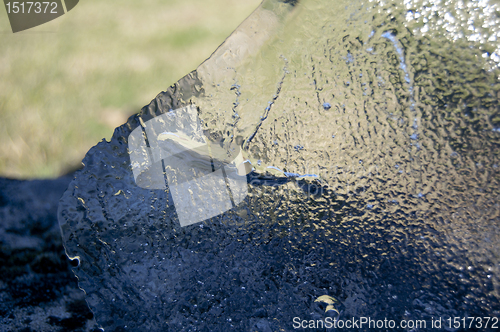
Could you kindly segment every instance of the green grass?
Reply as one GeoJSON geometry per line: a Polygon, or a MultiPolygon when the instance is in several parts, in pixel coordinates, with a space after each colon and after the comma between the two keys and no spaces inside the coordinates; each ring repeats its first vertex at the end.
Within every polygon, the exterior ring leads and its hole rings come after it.
{"type": "Polygon", "coordinates": [[[86,0],[80,2],[72,11],[53,21],[26,31],[12,34],[5,9],[0,10],[0,176],[23,178],[43,178],[56,177],[78,166],[85,153],[103,138],[109,139],[115,127],[124,123],[129,115],[136,113],[162,91],[203,62],[258,5],[260,0],[177,0],[144,2],[128,0],[86,0]]]}

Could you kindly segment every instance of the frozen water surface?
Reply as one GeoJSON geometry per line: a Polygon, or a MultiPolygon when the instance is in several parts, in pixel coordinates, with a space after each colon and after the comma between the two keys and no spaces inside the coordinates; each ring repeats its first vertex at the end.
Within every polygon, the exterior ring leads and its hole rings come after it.
{"type": "MultiPolygon", "coordinates": [[[[59,219],[68,256],[79,259],[75,272],[98,322],[107,331],[293,331],[295,318],[319,320],[338,313],[340,320],[354,318],[427,320],[429,330],[432,317],[500,317],[500,193],[500,134],[499,30],[498,5],[485,1],[288,1],[266,0],[205,63],[161,94],[114,132],[111,142],[101,142],[87,153],[83,165],[60,202],[59,219]],[[216,216],[181,227],[178,215],[178,193],[173,195],[170,187],[181,175],[183,168],[171,168],[165,159],[152,163],[147,121],[186,107],[196,110],[199,123],[190,137],[184,124],[177,131],[163,130],[163,138],[207,145],[204,174],[191,167],[193,186],[202,185],[206,175],[221,171],[220,179],[205,196],[196,197],[194,187],[183,187],[195,210],[211,199],[229,199],[216,216]],[[237,176],[225,170],[241,151],[240,163],[250,179],[245,196],[236,196],[233,184],[237,176]],[[144,137],[144,150],[129,151],[129,136],[137,128],[139,142],[144,137]],[[144,188],[136,184],[133,169],[144,166],[144,181],[152,186],[144,188]],[[130,156],[137,152],[142,159],[133,164],[130,156]]],[[[193,155],[188,161],[201,165],[193,155]]]]}

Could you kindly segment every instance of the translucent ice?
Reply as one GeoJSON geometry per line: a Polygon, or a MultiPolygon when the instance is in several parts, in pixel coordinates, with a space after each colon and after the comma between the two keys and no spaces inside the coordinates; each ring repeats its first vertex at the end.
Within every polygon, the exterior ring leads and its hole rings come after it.
{"type": "Polygon", "coordinates": [[[115,132],[110,142],[103,141],[90,150],[60,203],[59,218],[67,253],[81,261],[75,272],[100,325],[107,330],[182,331],[264,331],[293,330],[294,318],[319,320],[336,311],[340,318],[367,317],[374,319],[426,319],[430,325],[432,317],[499,317],[500,198],[499,147],[499,68],[491,54],[499,48],[495,38],[487,37],[498,34],[497,7],[485,1],[467,3],[466,10],[462,2],[429,4],[425,1],[340,1],[314,0],[288,1],[266,0],[200,67],[163,92],[115,132]],[[148,134],[147,123],[182,108],[195,110],[197,130],[163,129],[148,134]],[[221,174],[241,153],[242,170],[248,174],[244,197],[236,200],[229,173],[221,174]],[[168,154],[154,149],[149,135],[161,143],[176,143],[169,148],[192,149],[186,156],[189,167],[168,166],[168,154]],[[186,183],[184,168],[203,186],[205,177],[219,170],[216,181],[199,192],[188,186],[173,195],[173,185],[186,183]],[[194,202],[195,216],[208,216],[203,222],[182,223],[176,197],[194,202]],[[327,310],[319,299],[323,294],[336,299],[333,310],[327,310]],[[209,210],[204,203],[218,201],[224,191],[226,205],[209,210]],[[134,130],[139,134],[133,138],[151,150],[130,150],[134,130]],[[140,167],[155,159],[158,168],[140,167]],[[450,12],[454,22],[438,17],[450,12]],[[469,20],[474,20],[474,29],[467,30],[469,20]]]}

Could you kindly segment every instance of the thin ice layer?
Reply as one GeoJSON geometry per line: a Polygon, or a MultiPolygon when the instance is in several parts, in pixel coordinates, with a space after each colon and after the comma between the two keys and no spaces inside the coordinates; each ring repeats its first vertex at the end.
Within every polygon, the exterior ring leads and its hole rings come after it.
{"type": "MultiPolygon", "coordinates": [[[[60,202],[59,219],[68,255],[80,257],[80,265],[75,271],[99,323],[106,329],[177,330],[294,330],[294,316],[304,320],[323,320],[333,312],[315,300],[324,295],[332,296],[341,319],[362,317],[432,321],[432,317],[499,317],[499,155],[500,131],[499,98],[500,84],[493,57],[483,55],[498,48],[496,40],[471,38],[451,38],[446,25],[431,15],[425,34],[416,30],[422,22],[409,18],[419,5],[400,2],[303,1],[295,2],[267,1],[200,67],[160,95],[116,131],[111,142],[102,142],[88,152],[81,170],[60,202]],[[289,174],[317,174],[327,184],[316,194],[301,190],[310,182],[288,181],[281,186],[248,185],[248,195],[239,203],[201,223],[182,227],[169,189],[140,188],[134,178],[128,148],[130,132],[153,118],[188,105],[196,105],[205,137],[225,150],[229,161],[243,150],[258,173],[264,174],[270,165],[289,174]]],[[[481,12],[486,20],[492,4],[479,2],[475,9],[454,16],[454,26],[464,26],[481,12]]],[[[453,11],[453,4],[433,4],[435,13],[453,11]]]]}

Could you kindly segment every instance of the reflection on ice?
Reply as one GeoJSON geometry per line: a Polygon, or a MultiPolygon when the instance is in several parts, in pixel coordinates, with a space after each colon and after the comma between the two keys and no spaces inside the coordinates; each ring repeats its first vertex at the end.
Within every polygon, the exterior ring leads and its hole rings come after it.
{"type": "Polygon", "coordinates": [[[316,320],[326,318],[325,305],[313,299],[335,298],[339,319],[354,317],[431,320],[435,317],[500,316],[500,281],[499,172],[500,122],[498,50],[498,17],[491,11],[497,6],[486,1],[472,2],[384,1],[360,2],[315,0],[289,1],[267,0],[200,67],[163,92],[116,131],[111,141],[98,143],[84,158],[85,168],[78,173],[60,202],[59,219],[68,255],[80,258],[76,274],[99,324],[108,330],[135,329],[156,331],[207,330],[261,331],[293,329],[293,317],[316,320]]]}

